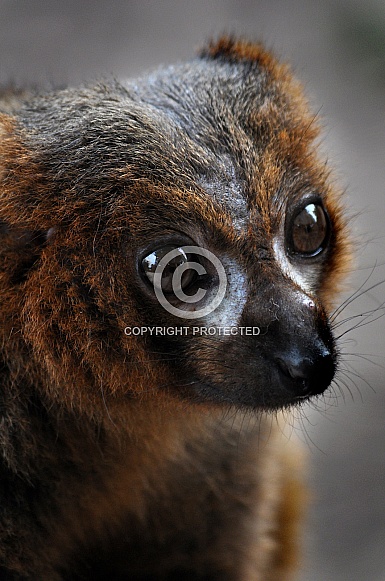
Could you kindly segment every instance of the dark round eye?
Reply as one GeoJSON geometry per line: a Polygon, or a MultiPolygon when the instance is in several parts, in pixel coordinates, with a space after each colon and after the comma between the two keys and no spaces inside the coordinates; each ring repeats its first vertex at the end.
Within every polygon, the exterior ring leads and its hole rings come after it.
{"type": "Polygon", "coordinates": [[[189,262],[198,262],[195,256],[184,252],[183,247],[177,247],[168,245],[154,251],[142,260],[141,265],[143,271],[148,279],[154,286],[157,282],[154,278],[154,274],[162,259],[166,258],[159,271],[161,273],[160,286],[164,294],[169,294],[173,293],[177,290],[185,291],[197,278],[197,274],[196,270],[188,268],[189,262]],[[177,268],[184,265],[187,265],[180,278],[174,279],[174,274],[177,268]]]}
{"type": "Polygon", "coordinates": [[[322,205],[317,203],[311,203],[304,207],[293,219],[288,243],[291,249],[294,253],[312,256],[319,254],[325,247],[329,238],[329,221],[325,211],[322,205]]]}

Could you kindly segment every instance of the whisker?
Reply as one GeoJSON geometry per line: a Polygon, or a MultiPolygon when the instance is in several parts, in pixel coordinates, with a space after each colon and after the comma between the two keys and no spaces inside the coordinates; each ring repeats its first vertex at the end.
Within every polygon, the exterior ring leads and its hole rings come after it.
{"type": "MultiPolygon", "coordinates": [[[[305,443],[310,452],[313,452],[315,448],[319,452],[325,455],[326,454],[313,439],[310,434],[306,425],[310,424],[311,425],[309,417],[304,412],[302,408],[296,408],[296,410],[300,415],[296,418],[299,424],[302,435],[303,433],[305,443]]],[[[311,407],[314,407],[313,403],[311,403],[311,407]]]]}
{"type": "MultiPolygon", "coordinates": [[[[360,396],[361,401],[363,402],[363,399],[362,394],[357,384],[353,378],[349,377],[348,370],[344,370],[340,369],[339,372],[339,376],[337,379],[337,384],[338,386],[338,382],[342,383],[348,392],[350,396],[352,401],[354,402],[355,400],[353,392],[349,386],[349,383],[353,384],[360,396]]],[[[346,403],[345,397],[343,397],[344,402],[346,403]]],[[[340,393],[344,393],[342,389],[340,393]]]]}
{"type": "Polygon", "coordinates": [[[338,336],[337,335],[336,340],[338,340],[353,330],[367,326],[369,324],[371,324],[380,319],[385,315],[385,310],[380,314],[374,318],[370,318],[372,314],[378,311],[378,309],[376,309],[366,314],[360,315],[364,317],[362,321],[360,321],[356,324],[349,328],[338,336]]]}
{"type": "MultiPolygon", "coordinates": [[[[342,370],[343,369],[339,370],[348,378],[352,381],[354,381],[348,376],[352,376],[356,377],[362,381],[371,389],[373,393],[376,393],[375,390],[371,384],[360,374],[353,369],[352,369],[350,365],[349,366],[342,370]]],[[[360,391],[358,387],[357,385],[358,392],[359,391],[360,391]]]]}
{"type": "Polygon", "coordinates": [[[361,313],[350,316],[332,325],[333,330],[334,330],[350,321],[354,320],[361,317],[365,316],[369,317],[372,314],[383,309],[385,313],[385,301],[373,309],[368,310],[361,313]]]}
{"type": "Polygon", "coordinates": [[[382,369],[385,369],[385,366],[377,362],[373,361],[370,357],[379,357],[384,358],[383,356],[368,354],[362,354],[351,352],[343,352],[344,362],[348,362],[351,360],[346,359],[346,356],[349,356],[359,358],[364,360],[375,366],[376,366],[382,369]]]}
{"type": "Polygon", "coordinates": [[[332,324],[338,316],[350,305],[356,300],[368,293],[372,290],[385,283],[385,280],[382,280],[374,284],[367,288],[365,286],[372,276],[375,270],[378,267],[377,262],[372,268],[370,273],[356,291],[355,291],[332,312],[329,318],[332,324]]]}

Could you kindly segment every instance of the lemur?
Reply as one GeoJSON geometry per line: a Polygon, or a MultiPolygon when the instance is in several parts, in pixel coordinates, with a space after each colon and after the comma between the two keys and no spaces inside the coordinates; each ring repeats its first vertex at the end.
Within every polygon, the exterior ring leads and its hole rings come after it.
{"type": "Polygon", "coordinates": [[[0,580],[51,581],[284,581],[291,578],[298,562],[298,540],[306,491],[302,482],[302,447],[283,433],[292,410],[329,389],[340,361],[329,318],[351,252],[340,193],[331,184],[327,167],[317,156],[318,125],[291,70],[258,44],[229,36],[209,43],[192,61],[164,67],[132,81],[111,80],[67,89],[2,94],[0,124],[0,580]]]}

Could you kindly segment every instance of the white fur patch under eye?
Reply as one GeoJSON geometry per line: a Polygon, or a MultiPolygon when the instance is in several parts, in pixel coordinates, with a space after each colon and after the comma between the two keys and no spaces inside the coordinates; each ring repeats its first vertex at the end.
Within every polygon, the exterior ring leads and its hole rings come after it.
{"type": "Polygon", "coordinates": [[[294,282],[306,293],[312,293],[317,285],[319,274],[318,269],[313,265],[308,265],[306,269],[305,268],[300,271],[290,262],[284,250],[278,240],[275,240],[273,246],[275,257],[281,268],[282,272],[294,282]]]}
{"type": "Polygon", "coordinates": [[[247,299],[247,280],[246,275],[235,260],[226,257],[221,259],[226,272],[227,280],[227,286],[226,295],[223,301],[216,310],[206,316],[206,325],[222,327],[235,327],[239,326],[247,299]]]}

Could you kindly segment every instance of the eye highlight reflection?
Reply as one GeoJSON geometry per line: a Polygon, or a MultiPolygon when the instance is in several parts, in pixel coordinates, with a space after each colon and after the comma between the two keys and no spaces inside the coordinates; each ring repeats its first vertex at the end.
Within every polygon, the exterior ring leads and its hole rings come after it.
{"type": "Polygon", "coordinates": [[[329,239],[330,229],[329,220],[325,210],[321,204],[317,203],[311,203],[307,205],[294,216],[289,230],[288,241],[289,250],[293,253],[308,256],[315,256],[322,252],[327,245],[329,239]]]}
{"type": "Polygon", "coordinates": [[[168,254],[171,250],[176,250],[177,254],[169,261],[163,270],[161,280],[161,289],[165,295],[175,293],[174,274],[178,267],[183,267],[183,272],[180,278],[180,290],[186,291],[196,280],[198,276],[196,270],[187,267],[190,262],[198,263],[199,261],[195,255],[187,254],[182,247],[176,247],[171,245],[167,245],[152,252],[143,259],[141,265],[144,273],[152,285],[157,284],[155,277],[155,272],[162,258],[168,254]]]}

